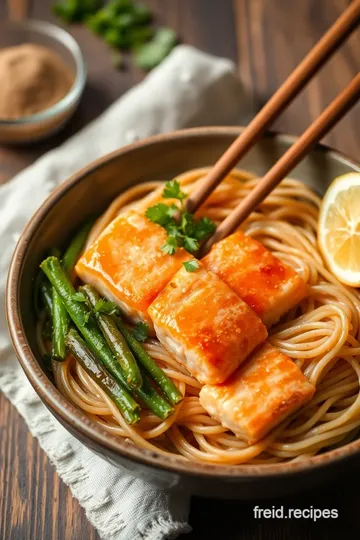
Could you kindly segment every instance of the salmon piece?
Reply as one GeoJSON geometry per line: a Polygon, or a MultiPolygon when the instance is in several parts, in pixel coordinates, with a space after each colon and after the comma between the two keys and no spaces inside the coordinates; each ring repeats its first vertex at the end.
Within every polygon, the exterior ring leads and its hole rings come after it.
{"type": "Polygon", "coordinates": [[[200,392],[200,403],[208,413],[225,427],[234,432],[238,438],[245,439],[250,444],[254,444],[266,436],[270,431],[287,417],[309,401],[314,396],[315,386],[311,384],[294,362],[290,358],[268,343],[266,343],[256,352],[223,384],[217,385],[205,385],[200,392]]]}
{"type": "Polygon", "coordinates": [[[181,266],[186,261],[192,258],[184,249],[177,249],[176,254],[170,256],[162,252],[160,248],[165,244],[167,236],[165,229],[132,210],[120,215],[112,221],[90,248],[85,252],[76,265],[76,272],[83,282],[93,285],[103,295],[117,304],[132,321],[144,321],[152,328],[152,323],[147,311],[150,305],[181,266]]]}
{"type": "Polygon", "coordinates": [[[207,269],[216,274],[246,302],[263,321],[267,328],[274,324],[288,311],[302,300],[307,294],[307,286],[302,277],[289,267],[283,263],[264,247],[260,242],[238,231],[214,245],[211,251],[201,260],[207,269]]]}
{"type": "Polygon", "coordinates": [[[149,314],[153,322],[157,337],[164,347],[182,363],[199,382],[213,384],[223,382],[246,358],[258,345],[264,342],[267,336],[267,331],[260,319],[227,285],[201,265],[199,269],[189,273],[184,267],[180,269],[149,308],[149,314]]]}

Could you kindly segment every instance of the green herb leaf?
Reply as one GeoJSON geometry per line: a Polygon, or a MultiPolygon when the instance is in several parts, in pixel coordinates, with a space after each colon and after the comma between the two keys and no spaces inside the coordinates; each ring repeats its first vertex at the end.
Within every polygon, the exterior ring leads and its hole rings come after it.
{"type": "Polygon", "coordinates": [[[215,223],[207,217],[196,220],[192,213],[186,212],[182,201],[187,197],[186,193],[182,191],[178,181],[176,179],[166,182],[162,195],[166,199],[175,199],[179,200],[181,204],[180,208],[175,204],[168,205],[161,203],[147,209],[146,215],[151,221],[160,225],[167,231],[168,237],[166,243],[161,248],[162,252],[172,255],[176,253],[176,248],[180,247],[184,247],[188,252],[193,254],[197,252],[200,246],[200,242],[205,239],[213,233],[215,229],[215,223]]]}
{"type": "Polygon", "coordinates": [[[132,12],[135,18],[136,24],[144,24],[149,23],[152,17],[151,12],[149,8],[146,4],[138,3],[140,4],[134,4],[133,6],[133,10],[132,12]]]}
{"type": "Polygon", "coordinates": [[[200,267],[200,263],[195,259],[193,259],[189,261],[183,263],[183,265],[188,272],[193,272],[200,267]]]}
{"type": "Polygon", "coordinates": [[[149,328],[147,324],[143,322],[138,322],[135,327],[133,331],[133,334],[137,341],[141,342],[145,342],[148,336],[149,332],[149,328]]]}
{"type": "Polygon", "coordinates": [[[182,201],[187,197],[186,193],[182,191],[179,182],[175,179],[172,180],[165,183],[165,187],[162,194],[164,198],[173,198],[182,201]]]}
{"type": "Polygon", "coordinates": [[[78,22],[82,22],[90,15],[94,14],[100,9],[103,4],[103,0],[84,0],[80,1],[72,0],[65,0],[56,4],[52,7],[54,14],[63,19],[66,23],[78,22]]]}
{"type": "Polygon", "coordinates": [[[177,39],[175,32],[168,28],[160,28],[151,41],[138,48],[135,52],[135,61],[137,66],[145,70],[150,70],[159,65],[176,45],[177,39]]]}
{"type": "Polygon", "coordinates": [[[162,251],[167,254],[171,255],[175,254],[178,244],[177,239],[173,236],[169,236],[166,241],[166,242],[161,248],[162,251]]]}
{"type": "Polygon", "coordinates": [[[199,243],[196,239],[189,237],[185,237],[183,242],[183,246],[187,251],[191,253],[195,253],[199,248],[199,243]]]}
{"type": "Polygon", "coordinates": [[[117,311],[117,306],[115,302],[113,302],[109,301],[104,298],[100,298],[96,303],[94,309],[96,312],[111,315],[115,314],[117,311]]]}
{"type": "Polygon", "coordinates": [[[91,314],[90,310],[89,312],[86,313],[84,317],[84,324],[87,324],[89,321],[91,314]]]}
{"type": "Polygon", "coordinates": [[[77,292],[73,294],[72,297],[74,301],[85,303],[86,302],[86,298],[82,292],[77,292]]]}
{"type": "Polygon", "coordinates": [[[168,214],[172,212],[167,204],[159,203],[154,206],[147,209],[145,214],[148,219],[153,222],[165,227],[169,223],[171,219],[171,215],[168,214]]]}
{"type": "Polygon", "coordinates": [[[207,217],[203,217],[196,223],[196,227],[194,233],[195,236],[197,240],[203,240],[214,233],[216,226],[214,222],[210,219],[207,217]]]}

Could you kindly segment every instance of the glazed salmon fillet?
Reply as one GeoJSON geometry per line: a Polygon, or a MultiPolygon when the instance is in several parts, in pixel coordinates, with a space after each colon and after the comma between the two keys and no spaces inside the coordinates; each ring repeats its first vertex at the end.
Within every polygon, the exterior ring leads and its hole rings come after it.
{"type": "Polygon", "coordinates": [[[258,345],[264,342],[267,336],[267,330],[259,317],[223,281],[200,265],[194,272],[188,272],[185,268],[181,268],[163,290],[149,308],[149,314],[153,322],[158,339],[169,352],[187,368],[189,372],[201,382],[213,384],[225,381],[258,345]]]}
{"type": "Polygon", "coordinates": [[[165,244],[167,235],[165,229],[149,220],[144,216],[130,210],[114,219],[89,249],[85,252],[76,265],[76,272],[82,281],[92,285],[103,295],[117,304],[132,321],[145,321],[152,329],[152,323],[147,309],[184,262],[192,258],[185,250],[179,249],[171,256],[164,253],[160,248],[165,244]]]}
{"type": "Polygon", "coordinates": [[[302,300],[307,294],[307,286],[301,276],[269,252],[261,243],[239,231],[214,245],[211,251],[201,260],[207,269],[216,274],[246,302],[263,321],[268,328],[274,324],[288,311],[302,300]]]}
{"type": "Polygon", "coordinates": [[[274,347],[266,343],[245,362],[224,384],[214,385],[205,385],[200,392],[200,403],[208,413],[225,427],[231,430],[240,438],[246,440],[249,444],[253,444],[265,437],[272,429],[287,417],[309,401],[314,394],[315,388],[291,359],[274,347]]]}

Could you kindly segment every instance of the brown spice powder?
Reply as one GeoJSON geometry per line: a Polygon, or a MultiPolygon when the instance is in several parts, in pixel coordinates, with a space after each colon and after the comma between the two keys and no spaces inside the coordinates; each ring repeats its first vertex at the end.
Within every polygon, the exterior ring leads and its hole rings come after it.
{"type": "Polygon", "coordinates": [[[23,44],[23,45],[0,49],[0,119],[9,120],[31,115],[47,109],[59,101],[67,94],[74,82],[74,76],[71,70],[57,53],[45,47],[34,44],[23,44]]]}

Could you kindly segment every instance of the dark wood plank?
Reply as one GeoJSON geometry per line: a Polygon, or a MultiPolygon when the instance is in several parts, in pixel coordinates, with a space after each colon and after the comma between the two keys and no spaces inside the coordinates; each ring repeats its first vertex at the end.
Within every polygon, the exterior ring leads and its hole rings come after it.
{"type": "Polygon", "coordinates": [[[59,478],[36,440],[32,438],[25,424],[11,404],[0,394],[0,513],[0,540],[66,540],[75,539],[98,540],[98,536],[88,521],[82,509],[72,496],[70,491],[59,478]]]}
{"type": "MultiPolygon", "coordinates": [[[[349,0],[303,0],[299,2],[290,2],[286,0],[234,0],[238,41],[238,58],[240,75],[252,89],[259,103],[264,103],[281,84],[293,69],[348,5],[349,0]]],[[[360,64],[358,52],[360,44],[360,32],[358,29],[347,42],[324,67],[304,91],[281,116],[274,125],[274,129],[287,133],[300,134],[347,84],[359,70],[360,64]]],[[[359,141],[360,105],[357,105],[332,131],[322,142],[358,159],[360,145],[359,141]]]]}

